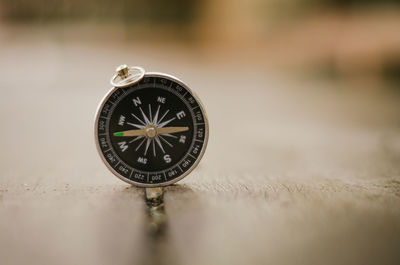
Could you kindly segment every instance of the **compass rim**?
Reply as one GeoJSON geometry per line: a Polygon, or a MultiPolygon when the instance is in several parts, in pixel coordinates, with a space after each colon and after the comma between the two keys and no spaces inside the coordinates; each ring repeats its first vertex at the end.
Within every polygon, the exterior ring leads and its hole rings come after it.
{"type": "Polygon", "coordinates": [[[165,78],[177,83],[183,87],[191,94],[198,104],[201,110],[203,116],[204,122],[205,132],[202,149],[199,155],[190,168],[181,175],[168,181],[163,182],[159,183],[143,183],[134,181],[123,176],[118,172],[109,164],[104,155],[99,144],[98,125],[99,120],[101,111],[108,100],[113,93],[122,87],[112,87],[105,95],[100,102],[97,108],[95,116],[95,121],[94,132],[96,148],[103,162],[110,171],[117,177],[123,181],[137,187],[142,187],[146,188],[155,187],[161,187],[170,185],[175,183],[181,180],[193,171],[198,165],[203,157],[208,144],[209,132],[209,123],[208,119],[203,103],[197,95],[188,85],[178,78],[172,75],[159,72],[148,72],[144,74],[144,77],[152,77],[165,78]]]}

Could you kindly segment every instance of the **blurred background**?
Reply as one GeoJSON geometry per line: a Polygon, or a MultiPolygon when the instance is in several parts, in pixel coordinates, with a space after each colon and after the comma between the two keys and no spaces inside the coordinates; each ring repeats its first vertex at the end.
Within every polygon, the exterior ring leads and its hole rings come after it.
{"type": "Polygon", "coordinates": [[[114,0],[0,0],[0,263],[5,264],[257,264],[361,264],[399,264],[400,216],[400,0],[394,0],[114,0]],[[146,223],[142,190],[131,188],[108,172],[96,153],[93,134],[93,119],[97,105],[110,87],[109,80],[119,64],[138,65],[148,70],[169,73],[183,80],[198,94],[205,106],[210,122],[210,136],[208,148],[198,168],[176,186],[169,188],[165,199],[168,224],[166,246],[154,241],[143,231],[146,223]]]}
{"type": "Polygon", "coordinates": [[[400,2],[395,0],[251,0],[247,1],[237,0],[232,1],[220,0],[216,1],[200,0],[185,1],[181,0],[165,1],[158,0],[144,1],[74,0],[62,1],[0,0],[0,14],[2,29],[1,40],[6,43],[19,37],[25,37],[28,42],[48,38],[60,44],[73,41],[97,41],[97,46],[106,43],[130,43],[157,46],[155,53],[160,52],[165,45],[182,46],[198,54],[206,60],[217,60],[227,62],[244,63],[257,67],[258,65],[295,70],[307,74],[345,80],[399,82],[399,18],[400,2]]]}

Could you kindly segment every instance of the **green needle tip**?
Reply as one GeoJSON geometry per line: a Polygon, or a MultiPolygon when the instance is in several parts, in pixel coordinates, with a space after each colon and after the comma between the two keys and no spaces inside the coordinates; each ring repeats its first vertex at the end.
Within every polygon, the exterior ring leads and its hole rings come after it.
{"type": "Polygon", "coordinates": [[[112,135],[117,136],[124,136],[124,133],[122,132],[116,132],[112,135]]]}

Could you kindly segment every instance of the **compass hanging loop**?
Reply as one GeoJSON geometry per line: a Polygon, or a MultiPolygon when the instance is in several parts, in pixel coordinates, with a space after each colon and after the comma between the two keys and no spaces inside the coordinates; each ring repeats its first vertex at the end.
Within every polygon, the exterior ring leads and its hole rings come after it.
{"type": "Polygon", "coordinates": [[[129,67],[126,65],[121,65],[116,68],[116,74],[114,74],[110,81],[111,85],[115,87],[125,87],[130,86],[138,82],[144,77],[145,71],[143,68],[135,66],[136,67],[129,67]]]}

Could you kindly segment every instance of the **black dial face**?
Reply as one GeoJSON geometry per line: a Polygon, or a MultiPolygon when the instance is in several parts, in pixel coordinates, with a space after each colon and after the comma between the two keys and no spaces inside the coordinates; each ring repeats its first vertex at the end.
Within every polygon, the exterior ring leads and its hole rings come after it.
{"type": "Polygon", "coordinates": [[[183,84],[171,77],[159,75],[146,75],[140,82],[129,87],[115,89],[105,100],[99,112],[96,126],[98,146],[106,163],[115,174],[127,182],[137,185],[164,185],[171,184],[187,174],[198,162],[204,150],[207,139],[207,123],[200,103],[183,84]]]}

